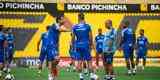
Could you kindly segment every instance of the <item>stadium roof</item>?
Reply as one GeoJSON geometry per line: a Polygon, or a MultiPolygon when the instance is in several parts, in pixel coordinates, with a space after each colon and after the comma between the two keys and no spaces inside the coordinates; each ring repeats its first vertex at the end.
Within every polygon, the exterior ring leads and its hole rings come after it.
{"type": "Polygon", "coordinates": [[[60,2],[63,3],[128,3],[126,4],[130,3],[128,4],[141,3],[160,3],[160,0],[0,0],[1,1],[17,2],[39,2],[52,3],[60,2]]]}

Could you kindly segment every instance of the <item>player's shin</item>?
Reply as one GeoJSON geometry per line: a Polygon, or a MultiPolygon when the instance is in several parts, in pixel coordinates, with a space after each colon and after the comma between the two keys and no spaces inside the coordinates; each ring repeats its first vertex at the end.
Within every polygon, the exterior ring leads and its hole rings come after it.
{"type": "Polygon", "coordinates": [[[42,63],[40,63],[38,67],[38,73],[41,73],[42,71],[42,63]]]}
{"type": "Polygon", "coordinates": [[[58,71],[57,66],[59,62],[59,61],[56,60],[52,62],[52,74],[55,80],[58,76],[58,71]]]}
{"type": "Polygon", "coordinates": [[[109,64],[109,68],[108,71],[111,79],[114,80],[115,80],[115,76],[113,68],[113,65],[111,64],[109,64]]]}
{"type": "Polygon", "coordinates": [[[83,64],[82,66],[83,62],[81,61],[77,61],[77,66],[76,64],[77,71],[79,74],[79,76],[80,80],[84,80],[84,76],[82,70],[83,64]]]}
{"type": "Polygon", "coordinates": [[[96,53],[96,66],[99,67],[99,53],[96,53]]]}
{"type": "Polygon", "coordinates": [[[0,65],[0,78],[2,76],[3,68],[4,66],[2,62],[0,65]]]}
{"type": "Polygon", "coordinates": [[[132,72],[134,76],[136,74],[136,70],[134,60],[132,56],[131,60],[132,72]]]}
{"type": "Polygon", "coordinates": [[[126,64],[128,71],[128,73],[126,74],[131,75],[132,71],[131,70],[130,60],[128,59],[126,60],[126,64]]]}
{"type": "Polygon", "coordinates": [[[48,76],[48,80],[53,80],[52,69],[52,62],[50,61],[48,61],[48,68],[49,72],[48,76]]]}

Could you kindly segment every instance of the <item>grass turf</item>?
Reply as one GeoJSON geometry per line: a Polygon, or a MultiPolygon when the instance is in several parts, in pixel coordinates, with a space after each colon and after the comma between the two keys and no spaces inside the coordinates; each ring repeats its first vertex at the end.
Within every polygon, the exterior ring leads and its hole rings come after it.
{"type": "MultiPolygon", "coordinates": [[[[160,67],[146,67],[144,71],[138,71],[138,73],[134,76],[127,76],[126,73],[126,68],[124,67],[116,67],[115,70],[117,78],[117,80],[160,80],[160,67]]],[[[12,72],[14,75],[16,79],[17,80],[47,80],[48,74],[48,73],[47,69],[45,69],[43,70],[41,75],[38,75],[37,70],[38,69],[20,68],[13,68],[12,72]]],[[[59,75],[58,80],[79,80],[78,75],[78,73],[76,72],[67,72],[65,68],[61,69],[60,68],[60,72],[59,75]]],[[[99,69],[97,72],[97,73],[100,78],[100,80],[104,80],[103,79],[104,70],[103,69],[99,69]]],[[[88,79],[86,78],[86,80],[90,80],[88,79]]]]}

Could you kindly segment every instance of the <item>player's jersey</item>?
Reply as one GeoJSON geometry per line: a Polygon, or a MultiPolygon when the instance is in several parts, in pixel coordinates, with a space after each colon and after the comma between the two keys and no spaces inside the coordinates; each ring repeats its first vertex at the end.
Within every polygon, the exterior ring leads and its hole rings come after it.
{"type": "Polygon", "coordinates": [[[4,48],[4,43],[6,39],[4,33],[0,32],[0,49],[3,50],[4,48]]]}
{"type": "Polygon", "coordinates": [[[113,27],[112,29],[105,33],[104,35],[105,37],[104,36],[103,47],[103,51],[104,53],[107,52],[105,53],[115,52],[116,50],[116,35],[117,33],[115,29],[113,27]],[[111,41],[113,41],[112,45],[111,47],[108,43],[111,41]]]}
{"type": "Polygon", "coordinates": [[[147,49],[148,39],[144,36],[139,36],[137,39],[137,45],[138,49],[142,48],[143,49],[147,49]]]}
{"type": "Polygon", "coordinates": [[[73,33],[76,37],[75,42],[76,47],[83,47],[87,46],[88,48],[90,41],[89,37],[89,33],[91,30],[90,25],[89,25],[85,23],[79,23],[81,24],[74,25],[73,28],[73,33]]]}
{"type": "Polygon", "coordinates": [[[47,47],[49,44],[49,36],[48,38],[49,34],[48,32],[44,32],[46,33],[42,33],[41,37],[42,43],[42,47],[47,47]]]}
{"type": "Polygon", "coordinates": [[[95,37],[96,49],[102,49],[103,45],[104,35],[102,34],[100,35],[98,35],[95,37]]]}
{"type": "Polygon", "coordinates": [[[122,41],[123,39],[122,44],[124,46],[130,46],[130,47],[134,45],[135,39],[134,34],[132,28],[126,28],[122,30],[122,41]]]}
{"type": "Polygon", "coordinates": [[[13,47],[14,49],[14,35],[10,33],[6,35],[6,39],[8,44],[8,48],[12,49],[13,47]]]}
{"type": "Polygon", "coordinates": [[[49,41],[49,45],[54,47],[58,48],[59,44],[59,35],[60,37],[59,25],[57,24],[53,24],[49,29],[49,36],[48,34],[49,41]]]}

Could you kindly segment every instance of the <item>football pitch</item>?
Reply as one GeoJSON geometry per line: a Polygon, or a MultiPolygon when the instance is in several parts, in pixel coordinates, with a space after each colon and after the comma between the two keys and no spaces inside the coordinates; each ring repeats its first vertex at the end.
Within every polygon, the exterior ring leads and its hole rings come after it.
{"type": "MultiPolygon", "coordinates": [[[[117,80],[160,80],[160,67],[146,67],[144,71],[138,70],[137,74],[134,76],[130,76],[126,75],[126,68],[124,67],[115,67],[116,79],[117,80]]],[[[13,67],[12,72],[14,75],[16,79],[17,80],[45,80],[49,79],[46,77],[48,77],[48,73],[47,69],[43,69],[42,74],[40,75],[38,75],[37,70],[36,68],[14,68],[13,67]]],[[[58,80],[79,80],[78,75],[78,73],[76,72],[68,72],[67,73],[66,68],[62,68],[61,70],[60,68],[60,72],[59,75],[58,80]]],[[[104,70],[103,69],[99,69],[98,71],[97,69],[97,73],[100,79],[101,80],[103,80],[104,75],[102,74],[104,74],[104,70]]],[[[84,80],[89,80],[86,76],[86,79],[84,80]]]]}

